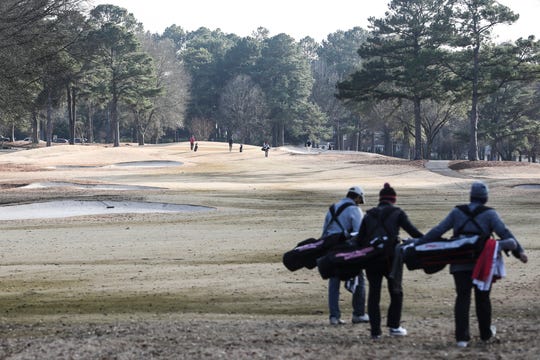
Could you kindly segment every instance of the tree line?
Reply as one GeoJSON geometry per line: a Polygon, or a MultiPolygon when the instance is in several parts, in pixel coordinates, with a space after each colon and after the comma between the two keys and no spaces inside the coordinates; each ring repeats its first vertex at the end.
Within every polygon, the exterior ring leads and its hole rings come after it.
{"type": "Polygon", "coordinates": [[[176,141],[195,135],[199,140],[220,140],[232,138],[238,143],[257,144],[267,141],[276,146],[292,143],[333,144],[336,149],[376,152],[413,159],[441,158],[496,159],[510,160],[517,155],[534,162],[540,150],[540,129],[538,97],[540,90],[540,43],[531,35],[510,43],[497,43],[491,33],[496,25],[514,23],[519,16],[494,0],[392,0],[383,18],[370,18],[368,31],[359,27],[332,33],[320,43],[309,37],[297,41],[286,33],[271,36],[266,28],[258,28],[250,36],[242,37],[202,27],[194,31],[186,31],[179,25],[170,25],[160,35],[147,32],[128,10],[111,5],[101,5],[87,10],[84,0],[5,0],[0,3],[0,134],[13,138],[20,134],[51,143],[58,137],[66,137],[72,145],[78,137],[93,142],[109,142],[117,146],[123,141],[133,141],[140,144],[176,141]]]}

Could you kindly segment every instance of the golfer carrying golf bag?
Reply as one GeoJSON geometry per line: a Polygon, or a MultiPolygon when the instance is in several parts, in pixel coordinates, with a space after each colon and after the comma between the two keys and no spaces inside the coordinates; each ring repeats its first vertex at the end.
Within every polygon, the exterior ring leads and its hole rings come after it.
{"type": "MultiPolygon", "coordinates": [[[[504,224],[495,210],[484,205],[488,199],[488,188],[483,182],[477,181],[472,184],[470,191],[470,203],[453,208],[444,220],[426,234],[422,240],[426,242],[437,240],[448,230],[453,229],[454,236],[473,234],[489,237],[493,232],[503,240],[495,241],[490,238],[495,247],[495,255],[497,255],[497,249],[511,251],[513,255],[524,263],[528,260],[524,250],[504,224]]],[[[491,305],[490,298],[491,282],[482,288],[474,285],[476,274],[475,267],[481,259],[450,265],[450,271],[454,278],[456,295],[454,312],[455,322],[455,337],[458,347],[467,347],[470,340],[469,325],[469,316],[472,288],[474,287],[476,313],[478,321],[480,336],[481,340],[485,342],[489,340],[495,335],[496,329],[491,324],[491,305]]]]}
{"type": "Polygon", "coordinates": [[[412,224],[404,211],[394,205],[396,201],[396,191],[386,182],[379,194],[379,205],[367,211],[363,219],[358,236],[359,243],[366,246],[375,245],[384,250],[384,254],[376,258],[365,267],[366,275],[369,283],[368,304],[368,312],[371,329],[371,336],[375,341],[381,337],[381,321],[380,304],[382,281],[383,277],[387,279],[390,298],[390,305],[388,310],[387,325],[391,336],[406,336],[408,331],[400,326],[403,297],[401,282],[390,277],[394,251],[399,241],[398,235],[400,227],[414,238],[421,237],[422,233],[412,224]]]}
{"type": "MultiPolygon", "coordinates": [[[[322,238],[335,234],[342,234],[343,239],[346,240],[357,234],[363,215],[362,211],[358,205],[364,204],[364,194],[362,189],[358,186],[352,186],[347,192],[346,197],[331,206],[325,217],[323,228],[322,238]]],[[[340,325],[346,323],[341,318],[339,303],[340,289],[341,281],[339,277],[330,277],[328,284],[328,303],[330,315],[329,318],[330,325],[340,325]]],[[[365,313],[365,287],[363,274],[361,271],[357,277],[357,285],[352,289],[353,297],[353,310],[352,323],[368,322],[365,313]]]]}

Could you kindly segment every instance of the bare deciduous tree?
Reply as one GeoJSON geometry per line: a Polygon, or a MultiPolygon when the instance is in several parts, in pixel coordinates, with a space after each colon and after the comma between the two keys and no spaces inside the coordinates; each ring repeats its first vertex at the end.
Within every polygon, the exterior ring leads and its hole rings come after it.
{"type": "Polygon", "coordinates": [[[264,122],[267,117],[267,108],[262,89],[247,75],[238,75],[227,84],[224,89],[220,98],[220,113],[223,118],[223,123],[226,127],[229,134],[235,134],[242,143],[249,142],[260,141],[261,132],[264,127],[264,122]]]}

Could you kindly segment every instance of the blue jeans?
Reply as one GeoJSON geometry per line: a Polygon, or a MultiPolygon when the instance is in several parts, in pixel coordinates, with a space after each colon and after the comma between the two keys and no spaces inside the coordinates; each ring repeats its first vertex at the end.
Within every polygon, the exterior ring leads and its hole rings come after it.
{"type": "MultiPolygon", "coordinates": [[[[334,278],[330,278],[328,285],[328,302],[330,317],[340,318],[341,314],[339,306],[339,302],[341,281],[338,277],[334,278]]],[[[361,271],[358,276],[359,283],[354,292],[352,297],[353,316],[361,316],[365,314],[365,283],[363,271],[361,271]]]]}

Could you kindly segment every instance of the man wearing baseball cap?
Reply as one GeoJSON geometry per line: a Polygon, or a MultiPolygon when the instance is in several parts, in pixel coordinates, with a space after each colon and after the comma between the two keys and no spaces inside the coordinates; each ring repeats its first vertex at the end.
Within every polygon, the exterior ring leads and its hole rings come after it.
{"type": "MultiPolygon", "coordinates": [[[[324,223],[322,237],[324,237],[335,234],[343,234],[345,240],[350,238],[358,233],[363,215],[362,211],[358,205],[365,203],[364,194],[363,190],[358,186],[352,186],[348,190],[345,198],[332,205],[326,215],[324,223]]],[[[369,318],[365,313],[365,283],[362,271],[354,281],[355,285],[351,290],[353,294],[352,304],[353,308],[352,323],[368,322],[369,318]]],[[[346,323],[341,318],[339,304],[339,300],[341,280],[337,277],[329,279],[328,294],[328,303],[330,315],[329,320],[331,325],[338,325],[346,323]]]]}

